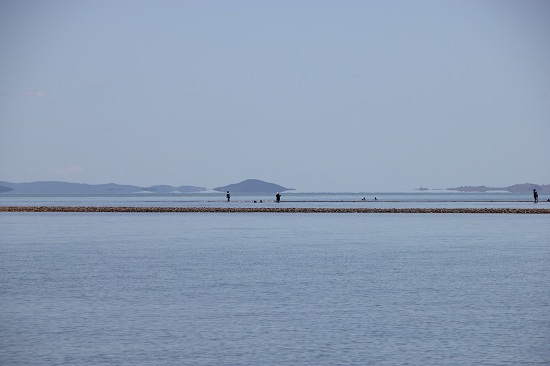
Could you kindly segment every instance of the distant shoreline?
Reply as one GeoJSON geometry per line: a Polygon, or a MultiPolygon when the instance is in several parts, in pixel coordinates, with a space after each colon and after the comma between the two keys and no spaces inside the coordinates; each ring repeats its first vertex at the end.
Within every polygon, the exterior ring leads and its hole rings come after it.
{"type": "MultiPolygon", "coordinates": [[[[76,194],[86,195],[90,194],[103,195],[148,194],[182,194],[207,193],[224,194],[227,190],[234,194],[270,194],[275,195],[276,192],[284,192],[288,194],[301,193],[294,189],[256,179],[248,179],[241,182],[211,189],[204,187],[185,185],[180,186],[160,185],[145,187],[135,185],[119,184],[114,183],[98,184],[77,183],[54,181],[40,181],[19,183],[0,181],[0,193],[13,195],[38,194],[55,195],[76,194]]],[[[463,186],[451,188],[444,188],[434,189],[423,187],[412,190],[419,192],[435,192],[440,193],[444,192],[467,193],[511,193],[530,194],[534,188],[541,194],[550,194],[550,184],[522,183],[504,187],[472,186],[463,186]]],[[[300,190],[304,193],[355,193],[359,194],[375,192],[307,192],[300,190]]],[[[379,192],[383,193],[403,193],[401,192],[379,192]]]]}
{"type": "Polygon", "coordinates": [[[283,207],[252,207],[248,208],[236,207],[127,207],[75,206],[0,206],[0,212],[54,213],[72,212],[75,213],[402,213],[447,214],[445,213],[456,214],[460,213],[469,214],[550,214],[550,208],[305,208],[293,207],[289,208],[283,207]]]}

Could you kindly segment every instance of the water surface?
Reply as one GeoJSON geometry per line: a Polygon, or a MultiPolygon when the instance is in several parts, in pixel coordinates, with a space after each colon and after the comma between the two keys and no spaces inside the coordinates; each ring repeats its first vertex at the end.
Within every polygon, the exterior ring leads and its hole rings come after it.
{"type": "Polygon", "coordinates": [[[0,213],[0,288],[2,308],[0,315],[0,360],[7,365],[364,365],[532,365],[550,363],[550,291],[548,232],[550,223],[546,215],[394,214],[218,214],[0,213]]]}

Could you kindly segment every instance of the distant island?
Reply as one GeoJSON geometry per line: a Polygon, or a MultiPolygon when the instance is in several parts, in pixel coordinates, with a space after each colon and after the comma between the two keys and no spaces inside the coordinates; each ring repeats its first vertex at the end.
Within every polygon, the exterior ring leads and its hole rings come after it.
{"type": "Polygon", "coordinates": [[[215,191],[222,192],[231,191],[229,192],[244,193],[272,193],[288,191],[294,189],[285,187],[275,184],[266,182],[256,179],[248,179],[239,183],[214,188],[215,191]]]}
{"type": "Polygon", "coordinates": [[[423,191],[429,191],[429,189],[428,188],[420,187],[414,190],[423,191]]]}
{"type": "MultiPolygon", "coordinates": [[[[65,194],[82,195],[94,194],[100,195],[135,194],[140,193],[148,194],[194,193],[211,191],[204,187],[185,185],[180,186],[160,185],[145,187],[130,185],[124,185],[112,183],[104,184],[89,184],[52,181],[42,181],[23,183],[16,183],[0,181],[0,194],[22,195],[26,194],[47,195],[61,195],[65,194]]],[[[524,183],[503,187],[473,186],[464,186],[442,189],[431,189],[424,187],[417,188],[416,191],[440,191],[444,190],[462,192],[495,192],[530,193],[534,188],[541,194],[550,194],[550,184],[542,185],[530,183],[524,183]]],[[[278,192],[290,191],[294,189],[256,179],[248,179],[241,182],[213,188],[215,192],[248,193],[265,193],[274,194],[278,192]]]]}
{"type": "MultiPolygon", "coordinates": [[[[463,192],[502,192],[519,193],[532,192],[533,189],[535,189],[540,193],[550,193],[550,185],[541,185],[530,183],[525,183],[521,184],[517,184],[509,186],[503,187],[474,186],[463,186],[452,188],[448,188],[444,190],[463,192]]],[[[440,191],[444,189],[430,189],[421,187],[414,190],[421,191],[426,191],[435,190],[440,191]]]]}
{"type": "MultiPolygon", "coordinates": [[[[195,193],[208,191],[206,187],[201,187],[184,185],[180,186],[158,185],[146,187],[142,187],[133,185],[122,185],[113,183],[92,185],[92,184],[73,183],[52,181],[43,181],[24,183],[16,183],[0,181],[0,193],[13,194],[62,195],[62,194],[85,195],[91,194],[104,195],[147,193],[153,194],[188,193],[195,193]]],[[[294,190],[276,184],[254,179],[248,179],[242,182],[221,187],[214,188],[215,191],[222,192],[229,191],[237,193],[273,193],[294,190]]]]}
{"type": "Polygon", "coordinates": [[[516,184],[511,186],[503,187],[472,186],[464,186],[453,188],[447,188],[447,190],[463,192],[483,192],[500,191],[504,191],[513,193],[517,193],[532,192],[533,189],[535,189],[540,193],[550,193],[550,184],[544,185],[540,185],[529,183],[525,183],[521,184],[516,184]]]}
{"type": "Polygon", "coordinates": [[[21,194],[49,194],[53,195],[60,194],[107,194],[111,195],[118,194],[151,193],[186,193],[201,192],[207,189],[203,187],[187,186],[181,186],[177,187],[165,185],[161,185],[146,187],[142,187],[131,185],[122,185],[111,183],[94,185],[88,184],[47,181],[23,183],[13,183],[0,181],[0,193],[21,194]]]}

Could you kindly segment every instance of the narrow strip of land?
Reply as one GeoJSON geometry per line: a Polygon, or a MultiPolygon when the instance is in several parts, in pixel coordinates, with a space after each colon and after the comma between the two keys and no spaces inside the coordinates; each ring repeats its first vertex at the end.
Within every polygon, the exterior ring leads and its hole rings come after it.
{"type": "Polygon", "coordinates": [[[312,208],[266,207],[154,207],[121,207],[111,206],[107,207],[97,206],[0,206],[0,212],[50,212],[101,213],[211,213],[429,213],[442,214],[446,213],[487,214],[550,214],[550,208],[312,208]]]}

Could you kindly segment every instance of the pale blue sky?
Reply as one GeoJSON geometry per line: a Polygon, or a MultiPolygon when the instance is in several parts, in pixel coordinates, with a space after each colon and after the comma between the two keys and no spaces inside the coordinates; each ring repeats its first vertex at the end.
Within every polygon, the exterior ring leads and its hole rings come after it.
{"type": "Polygon", "coordinates": [[[0,5],[0,180],[18,182],[48,180],[93,183],[196,185],[210,188],[255,178],[306,191],[407,191],[418,187],[443,188],[465,185],[503,186],[518,183],[550,184],[550,0],[369,1],[285,0],[261,1],[141,1],[103,0],[85,1],[1,0],[0,5]]]}

